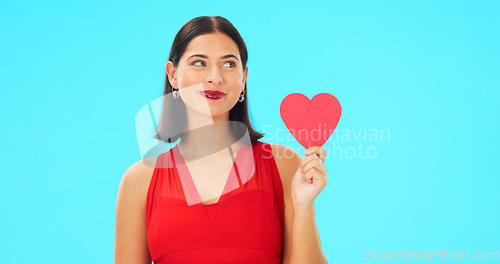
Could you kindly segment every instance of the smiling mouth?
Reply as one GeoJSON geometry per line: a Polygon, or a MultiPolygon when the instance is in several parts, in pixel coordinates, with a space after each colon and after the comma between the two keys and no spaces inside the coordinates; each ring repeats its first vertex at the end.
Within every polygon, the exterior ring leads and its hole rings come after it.
{"type": "Polygon", "coordinates": [[[219,99],[223,97],[226,94],[218,91],[208,90],[203,90],[205,91],[200,91],[200,94],[205,97],[209,99],[219,99]]]}

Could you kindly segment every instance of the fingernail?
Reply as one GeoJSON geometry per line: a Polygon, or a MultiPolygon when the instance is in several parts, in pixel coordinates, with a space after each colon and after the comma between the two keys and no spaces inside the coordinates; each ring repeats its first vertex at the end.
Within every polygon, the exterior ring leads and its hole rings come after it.
{"type": "Polygon", "coordinates": [[[304,153],[307,155],[311,154],[310,153],[309,149],[306,149],[304,153]]]}

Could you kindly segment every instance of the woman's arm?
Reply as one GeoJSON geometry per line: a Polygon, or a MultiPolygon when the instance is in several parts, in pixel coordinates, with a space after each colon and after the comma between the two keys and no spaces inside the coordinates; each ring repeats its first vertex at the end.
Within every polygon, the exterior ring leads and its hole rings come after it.
{"type": "Polygon", "coordinates": [[[288,264],[299,263],[328,263],[326,257],[323,253],[319,235],[316,224],[314,206],[310,207],[302,207],[294,206],[293,232],[292,251],[288,264]]]}
{"type": "Polygon", "coordinates": [[[294,176],[298,172],[302,158],[298,152],[291,148],[280,144],[272,144],[273,154],[279,171],[283,186],[285,210],[285,228],[283,252],[283,264],[308,263],[328,263],[327,259],[322,250],[319,235],[316,224],[314,206],[310,207],[304,207],[293,203],[291,196],[291,183],[294,176]]]}
{"type": "MultiPolygon", "coordinates": [[[[126,170],[122,178],[119,189],[117,198],[115,222],[115,264],[151,264],[152,262],[147,246],[146,229],[146,201],[147,191],[154,168],[146,166],[142,160],[135,163],[126,170]]],[[[149,161],[147,164],[156,164],[149,161]]]]}

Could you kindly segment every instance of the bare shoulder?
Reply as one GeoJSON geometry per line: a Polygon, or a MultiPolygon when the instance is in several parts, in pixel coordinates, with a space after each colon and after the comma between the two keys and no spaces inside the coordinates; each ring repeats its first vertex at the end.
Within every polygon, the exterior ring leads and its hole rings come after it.
{"type": "Polygon", "coordinates": [[[281,144],[271,144],[272,151],[280,176],[283,187],[285,220],[284,229],[285,229],[283,247],[283,263],[288,263],[291,255],[292,241],[292,228],[294,215],[293,210],[291,194],[291,183],[296,171],[299,168],[302,158],[298,152],[292,148],[281,144]]]}
{"type": "Polygon", "coordinates": [[[124,173],[121,180],[118,192],[115,221],[115,263],[142,263],[140,264],[152,263],[147,244],[146,215],[146,205],[147,193],[150,181],[154,171],[154,167],[157,157],[151,157],[136,162],[129,167],[124,173]]]}
{"type": "MultiPolygon", "coordinates": [[[[121,188],[127,188],[135,189],[135,191],[130,191],[136,195],[147,194],[147,190],[149,186],[150,181],[154,171],[154,166],[156,162],[157,157],[151,157],[149,158],[142,159],[132,164],[124,173],[121,180],[121,188]]],[[[143,196],[144,200],[147,197],[143,196]]]]}
{"type": "Polygon", "coordinates": [[[285,145],[279,144],[271,144],[273,155],[275,159],[282,182],[285,188],[289,186],[292,178],[295,173],[300,165],[302,158],[298,152],[292,148],[285,145]]]}

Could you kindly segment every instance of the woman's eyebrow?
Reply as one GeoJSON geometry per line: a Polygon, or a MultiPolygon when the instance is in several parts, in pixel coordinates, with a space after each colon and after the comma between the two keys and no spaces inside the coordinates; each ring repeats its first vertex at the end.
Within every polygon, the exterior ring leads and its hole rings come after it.
{"type": "MultiPolygon", "coordinates": [[[[189,56],[187,60],[188,60],[193,57],[199,57],[208,59],[208,56],[204,54],[196,54],[189,56]]],[[[239,61],[239,60],[235,55],[231,54],[228,54],[223,56],[222,55],[221,59],[224,59],[232,57],[239,61]]]]}

